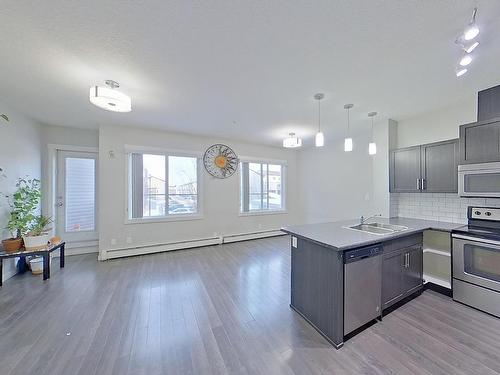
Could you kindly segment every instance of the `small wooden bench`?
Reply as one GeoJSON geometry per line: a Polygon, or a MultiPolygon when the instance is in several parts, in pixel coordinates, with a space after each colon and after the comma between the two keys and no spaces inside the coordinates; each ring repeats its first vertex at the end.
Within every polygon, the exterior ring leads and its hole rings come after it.
{"type": "Polygon", "coordinates": [[[0,245],[0,286],[2,286],[3,270],[3,259],[20,257],[21,264],[20,271],[21,273],[25,272],[26,268],[26,256],[42,256],[43,260],[43,280],[50,278],[50,254],[54,251],[59,250],[60,254],[60,268],[64,268],[65,262],[65,241],[53,246],[51,245],[47,246],[47,248],[39,250],[32,250],[32,251],[22,248],[18,251],[14,252],[5,252],[0,245]]]}

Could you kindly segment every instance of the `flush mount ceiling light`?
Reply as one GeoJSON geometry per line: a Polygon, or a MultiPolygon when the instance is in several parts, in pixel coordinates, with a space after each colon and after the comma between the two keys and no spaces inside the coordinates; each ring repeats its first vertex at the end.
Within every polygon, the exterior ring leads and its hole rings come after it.
{"type": "Polygon", "coordinates": [[[467,69],[465,68],[459,68],[461,69],[457,69],[456,74],[457,77],[459,77],[465,74],[466,72],[467,74],[467,69]]]}
{"type": "Polygon", "coordinates": [[[344,151],[347,152],[351,152],[353,149],[353,141],[351,137],[350,136],[350,110],[355,105],[351,104],[345,104],[343,108],[347,110],[347,136],[344,141],[344,151]]]}
{"type": "Polygon", "coordinates": [[[316,133],[315,140],[315,146],[318,147],[323,147],[324,145],[324,135],[322,131],[321,133],[321,104],[320,106],[321,101],[324,97],[324,93],[318,93],[314,95],[314,99],[318,101],[318,132],[316,133]]]}
{"type": "Polygon", "coordinates": [[[374,117],[375,116],[377,115],[377,112],[369,112],[368,115],[369,118],[371,118],[371,142],[369,143],[369,147],[368,149],[369,155],[374,155],[377,153],[377,149],[376,144],[374,141],[373,137],[374,117]]]}
{"type": "Polygon", "coordinates": [[[290,132],[288,137],[283,140],[283,147],[288,148],[296,148],[301,147],[302,143],[302,142],[301,138],[298,137],[294,134],[296,133],[290,132]]]}
{"type": "Polygon", "coordinates": [[[132,98],[115,89],[119,88],[119,83],[115,81],[111,80],[106,80],[105,82],[108,87],[94,86],[90,88],[89,97],[90,102],[98,107],[109,111],[120,112],[131,112],[131,99],[132,98]]]}

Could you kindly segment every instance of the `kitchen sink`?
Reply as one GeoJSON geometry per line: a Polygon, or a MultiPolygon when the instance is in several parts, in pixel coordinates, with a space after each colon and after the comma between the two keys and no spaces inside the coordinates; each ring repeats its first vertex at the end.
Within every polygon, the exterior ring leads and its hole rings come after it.
{"type": "Polygon", "coordinates": [[[379,235],[391,234],[397,232],[403,231],[408,229],[408,227],[399,225],[395,225],[380,223],[375,222],[375,223],[364,224],[360,224],[352,226],[346,227],[344,228],[365,232],[372,234],[379,235]]]}
{"type": "Polygon", "coordinates": [[[403,231],[408,229],[408,227],[400,225],[396,225],[381,223],[376,222],[374,223],[363,224],[363,225],[372,226],[374,227],[388,229],[396,232],[403,231]]]}

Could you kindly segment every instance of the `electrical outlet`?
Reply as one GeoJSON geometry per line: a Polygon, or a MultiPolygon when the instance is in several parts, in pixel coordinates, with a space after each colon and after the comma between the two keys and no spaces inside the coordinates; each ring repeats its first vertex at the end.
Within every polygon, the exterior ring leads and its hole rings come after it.
{"type": "Polygon", "coordinates": [[[262,229],[262,225],[260,222],[258,225],[258,229],[262,229]]]}
{"type": "Polygon", "coordinates": [[[111,245],[116,245],[117,244],[117,240],[114,238],[112,238],[111,241],[111,245]]]}
{"type": "Polygon", "coordinates": [[[133,241],[132,242],[132,237],[128,236],[126,238],[126,242],[127,244],[131,244],[133,241]]]}

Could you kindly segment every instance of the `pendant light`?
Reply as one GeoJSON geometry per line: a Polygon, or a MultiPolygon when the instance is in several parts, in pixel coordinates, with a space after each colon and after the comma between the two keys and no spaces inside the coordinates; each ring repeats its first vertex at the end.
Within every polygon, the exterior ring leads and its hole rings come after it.
{"type": "Polygon", "coordinates": [[[376,144],[374,141],[373,137],[374,117],[375,116],[377,115],[377,112],[369,112],[367,116],[371,118],[371,141],[369,144],[368,151],[369,155],[374,155],[377,153],[377,149],[376,144]]]}
{"type": "Polygon", "coordinates": [[[347,136],[344,141],[344,151],[347,152],[351,152],[353,149],[353,142],[351,137],[350,136],[350,109],[353,108],[353,104],[345,104],[343,108],[347,110],[347,136]]]}
{"type": "Polygon", "coordinates": [[[131,112],[131,98],[123,93],[115,89],[119,88],[119,83],[115,81],[111,80],[106,80],[105,83],[108,87],[94,86],[90,88],[89,97],[90,102],[98,107],[109,111],[118,112],[131,112]]]}
{"type": "Polygon", "coordinates": [[[283,140],[283,147],[288,148],[296,148],[301,147],[302,143],[302,142],[301,138],[298,137],[294,134],[296,133],[290,132],[288,137],[283,140]]]}
{"type": "Polygon", "coordinates": [[[315,146],[318,147],[323,147],[324,145],[324,135],[322,131],[321,130],[321,104],[320,106],[321,101],[324,97],[324,93],[318,93],[314,95],[314,99],[318,101],[318,132],[316,133],[315,140],[315,146]]]}
{"type": "Polygon", "coordinates": [[[463,35],[463,39],[467,41],[473,40],[475,38],[479,35],[479,29],[476,24],[476,20],[477,8],[478,7],[474,8],[470,23],[468,25],[464,31],[463,35]]]}

